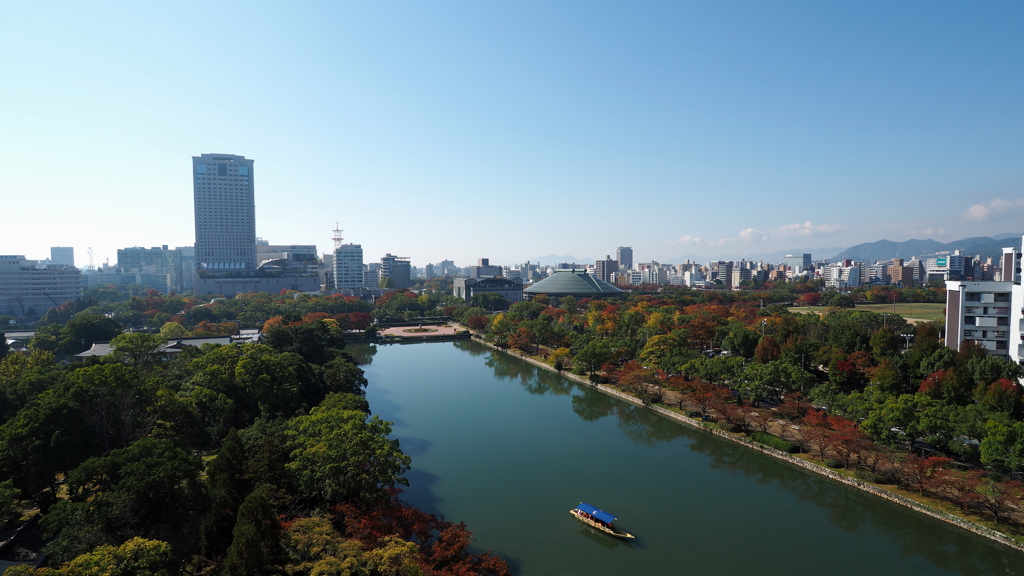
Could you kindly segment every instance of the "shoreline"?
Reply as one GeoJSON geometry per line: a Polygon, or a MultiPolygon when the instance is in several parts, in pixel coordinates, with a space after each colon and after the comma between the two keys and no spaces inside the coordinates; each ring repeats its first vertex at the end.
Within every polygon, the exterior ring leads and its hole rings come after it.
{"type": "Polygon", "coordinates": [[[704,427],[700,421],[672,411],[662,406],[645,405],[637,398],[608,386],[591,382],[587,378],[566,372],[559,372],[546,363],[499,348],[474,334],[472,340],[494,350],[514,357],[624,401],[647,408],[664,417],[697,430],[715,435],[723,439],[756,451],[830,480],[844,484],[918,513],[946,523],[960,529],[988,539],[998,544],[1019,552],[1024,552],[1024,544],[1001,532],[970,521],[869,483],[836,472],[826,467],[797,457],[746,438],[734,435],[720,429],[704,427]]]}

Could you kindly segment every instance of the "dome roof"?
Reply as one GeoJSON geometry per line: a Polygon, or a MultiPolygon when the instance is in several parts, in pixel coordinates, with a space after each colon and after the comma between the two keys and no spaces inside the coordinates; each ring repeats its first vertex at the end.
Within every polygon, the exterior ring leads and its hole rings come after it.
{"type": "Polygon", "coordinates": [[[595,298],[622,295],[622,290],[592,275],[588,274],[582,269],[574,269],[570,270],[556,270],[553,274],[525,289],[523,293],[532,295],[543,294],[554,296],[571,296],[583,298],[595,298]]]}

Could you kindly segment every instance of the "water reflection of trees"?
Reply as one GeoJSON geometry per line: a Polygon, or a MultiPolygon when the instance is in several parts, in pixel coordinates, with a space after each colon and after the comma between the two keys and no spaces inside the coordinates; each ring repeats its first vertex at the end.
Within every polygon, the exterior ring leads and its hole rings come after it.
{"type": "MultiPolygon", "coordinates": [[[[662,417],[645,407],[628,404],[620,401],[615,408],[618,428],[635,444],[643,446],[653,446],[661,442],[666,442],[683,436],[684,432],[679,424],[670,421],[662,417]]],[[[604,395],[597,392],[587,391],[587,393],[595,395],[604,395]]]]}
{"type": "Polygon", "coordinates": [[[496,378],[500,380],[516,380],[531,394],[542,395],[546,394],[561,395],[569,395],[575,384],[556,373],[541,369],[519,359],[500,352],[492,352],[485,361],[486,365],[492,369],[496,378]]]}
{"type": "Polygon", "coordinates": [[[359,365],[367,365],[371,363],[374,355],[377,353],[377,347],[375,344],[367,343],[358,343],[354,344],[345,345],[345,352],[351,355],[354,361],[359,365]]]}
{"type": "Polygon", "coordinates": [[[981,574],[1024,575],[1024,569],[1012,563],[1015,555],[982,538],[955,530],[934,520],[920,516],[809,472],[803,471],[746,448],[706,434],[691,432],[678,423],[663,417],[646,408],[627,403],[573,382],[555,373],[543,370],[510,355],[493,351],[475,342],[457,340],[456,346],[476,356],[488,354],[486,363],[500,380],[516,380],[531,394],[569,395],[575,387],[581,392],[572,396],[572,409],[584,421],[595,421],[611,415],[616,417],[618,427],[635,445],[650,446],[687,436],[690,449],[707,456],[712,468],[748,477],[763,485],[773,484],[826,511],[830,523],[848,533],[859,534],[867,532],[877,534],[897,545],[903,556],[918,556],[946,569],[966,575],[981,574]]]}
{"type": "Polygon", "coordinates": [[[768,457],[709,436],[699,435],[688,445],[691,449],[710,458],[711,467],[731,473],[740,473],[762,484],[772,483],[805,501],[824,509],[832,525],[852,534],[875,533],[897,545],[902,556],[914,555],[928,560],[938,566],[963,574],[1024,574],[1024,569],[1009,565],[1011,553],[995,554],[994,545],[979,537],[954,530],[934,520],[919,516],[897,506],[879,501],[852,488],[772,460],[768,457]]]}
{"type": "Polygon", "coordinates": [[[480,356],[486,354],[491,351],[491,349],[473,340],[453,340],[453,345],[458,349],[466,352],[473,356],[480,356]]]}

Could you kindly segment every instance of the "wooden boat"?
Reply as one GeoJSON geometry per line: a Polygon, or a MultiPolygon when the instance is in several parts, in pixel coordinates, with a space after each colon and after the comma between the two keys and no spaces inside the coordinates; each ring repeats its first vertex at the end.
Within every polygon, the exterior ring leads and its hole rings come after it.
{"type": "Polygon", "coordinates": [[[608,513],[593,506],[581,502],[578,506],[570,510],[570,514],[579,521],[584,524],[614,537],[626,539],[633,539],[635,536],[615,526],[614,523],[617,518],[608,513]]]}

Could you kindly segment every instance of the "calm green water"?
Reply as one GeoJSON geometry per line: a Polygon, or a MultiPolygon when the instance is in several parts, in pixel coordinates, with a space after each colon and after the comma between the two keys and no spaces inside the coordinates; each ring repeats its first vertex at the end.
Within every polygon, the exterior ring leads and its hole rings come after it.
{"type": "Polygon", "coordinates": [[[1024,574],[1024,555],[755,453],[659,417],[472,342],[353,347],[352,351],[367,360],[368,398],[374,413],[394,422],[394,435],[413,460],[406,500],[453,521],[464,521],[474,532],[480,550],[492,550],[509,561],[516,575],[552,575],[703,574],[867,575],[1024,574]],[[618,515],[619,525],[638,536],[628,544],[581,527],[567,512],[582,500],[618,515]]]}

